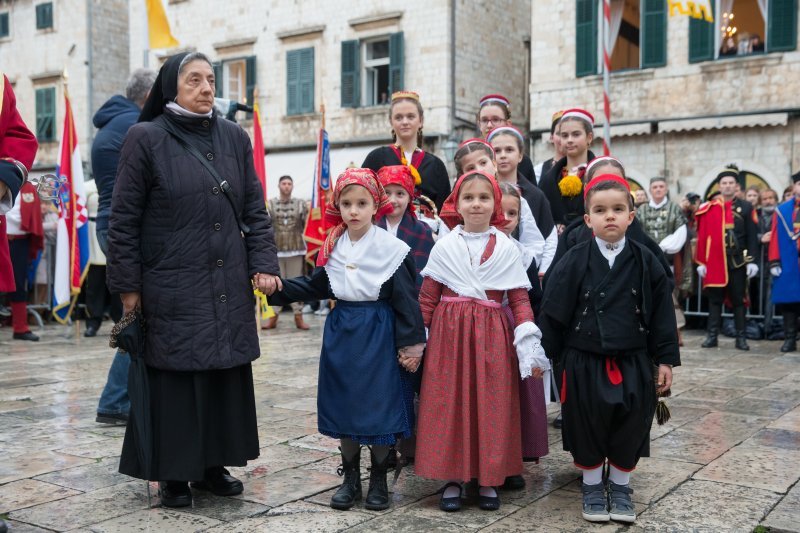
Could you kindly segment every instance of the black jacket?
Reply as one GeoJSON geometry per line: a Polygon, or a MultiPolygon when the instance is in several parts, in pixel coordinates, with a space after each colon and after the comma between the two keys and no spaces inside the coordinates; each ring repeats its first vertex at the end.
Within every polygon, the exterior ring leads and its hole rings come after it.
{"type": "MultiPolygon", "coordinates": [[[[445,165],[438,157],[426,151],[418,169],[422,182],[417,188],[421,193],[429,198],[435,203],[437,210],[441,210],[443,204],[451,191],[451,185],[445,165]]],[[[400,165],[401,163],[393,149],[387,145],[372,150],[366,157],[362,165],[363,168],[369,168],[376,172],[385,166],[400,165]]]]}
{"type": "MultiPolygon", "coordinates": [[[[584,214],[583,191],[574,197],[568,198],[562,196],[558,185],[562,178],[562,170],[567,166],[567,158],[565,157],[558,161],[544,174],[540,178],[538,185],[544,193],[550,203],[553,218],[556,224],[560,224],[567,225],[584,214]]],[[[590,162],[596,157],[590,150],[587,155],[587,161],[590,162]]]]}
{"type": "Polygon", "coordinates": [[[107,230],[111,207],[112,196],[120,153],[127,132],[138,120],[140,109],[134,102],[120,95],[114,95],[96,112],[93,118],[93,125],[99,129],[92,144],[91,151],[91,160],[94,177],[98,190],[99,202],[96,222],[98,230],[107,230]]]}
{"type": "Polygon", "coordinates": [[[254,298],[250,279],[256,273],[279,274],[276,246],[261,187],[253,165],[253,151],[247,134],[237,125],[224,119],[186,118],[164,114],[149,122],[138,123],[131,128],[122,149],[113,197],[108,240],[109,248],[107,268],[108,287],[112,293],[141,292],[143,313],[146,320],[145,360],[147,365],[166,370],[193,371],[234,367],[250,362],[260,355],[254,312],[254,298]],[[202,164],[156,123],[170,120],[211,162],[220,175],[230,183],[235,206],[251,231],[245,238],[239,231],[232,207],[202,164]]]}

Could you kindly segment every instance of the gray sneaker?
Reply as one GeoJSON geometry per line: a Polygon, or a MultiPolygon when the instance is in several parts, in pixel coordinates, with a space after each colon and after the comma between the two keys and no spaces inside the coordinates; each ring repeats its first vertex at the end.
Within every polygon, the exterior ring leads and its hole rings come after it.
{"type": "Polygon", "coordinates": [[[583,502],[583,506],[582,515],[585,520],[592,522],[608,522],[610,519],[605,492],[603,483],[592,485],[588,485],[582,482],[583,502]]]}
{"type": "Polygon", "coordinates": [[[609,516],[611,520],[629,523],[633,523],[636,519],[636,515],[633,503],[631,499],[631,495],[634,491],[627,485],[618,485],[609,481],[607,489],[608,499],[609,516]]]}

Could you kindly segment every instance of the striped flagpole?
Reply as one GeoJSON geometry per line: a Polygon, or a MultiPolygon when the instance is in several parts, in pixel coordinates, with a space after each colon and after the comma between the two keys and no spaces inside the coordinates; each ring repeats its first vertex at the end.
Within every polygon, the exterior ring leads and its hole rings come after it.
{"type": "Polygon", "coordinates": [[[610,68],[611,68],[609,55],[610,43],[610,0],[603,0],[603,59],[604,63],[603,70],[604,111],[605,121],[603,131],[603,151],[606,156],[610,155],[611,147],[610,123],[611,119],[609,87],[610,68]]]}

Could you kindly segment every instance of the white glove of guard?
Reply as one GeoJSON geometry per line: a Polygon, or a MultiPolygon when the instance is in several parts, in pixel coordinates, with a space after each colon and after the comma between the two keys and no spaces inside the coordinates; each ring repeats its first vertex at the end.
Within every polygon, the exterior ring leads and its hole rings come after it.
{"type": "Polygon", "coordinates": [[[705,278],[707,274],[707,267],[704,265],[698,265],[697,270],[697,272],[700,277],[701,278],[705,278]]]}
{"type": "Polygon", "coordinates": [[[532,322],[524,322],[515,328],[514,333],[514,344],[517,354],[521,378],[524,379],[531,376],[533,368],[540,368],[543,372],[550,369],[550,364],[541,345],[541,330],[532,322]]]}
{"type": "Polygon", "coordinates": [[[754,263],[748,263],[746,266],[746,274],[748,279],[755,277],[758,274],[759,270],[759,266],[754,263]]]}
{"type": "Polygon", "coordinates": [[[780,266],[772,266],[770,270],[770,274],[774,277],[780,277],[782,273],[782,267],[780,266]]]}

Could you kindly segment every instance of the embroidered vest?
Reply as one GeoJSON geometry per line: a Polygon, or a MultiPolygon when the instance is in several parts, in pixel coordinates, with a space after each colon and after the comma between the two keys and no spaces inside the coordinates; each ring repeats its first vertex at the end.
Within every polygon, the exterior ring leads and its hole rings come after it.
{"type": "Polygon", "coordinates": [[[680,225],[680,207],[669,201],[659,208],[653,208],[650,204],[645,204],[639,207],[637,211],[637,216],[642,224],[645,231],[654,241],[658,243],[666,237],[676,231],[680,225]]]}
{"type": "Polygon", "coordinates": [[[277,198],[269,199],[269,211],[272,218],[272,222],[276,244],[278,252],[283,252],[304,251],[306,247],[303,237],[305,225],[305,205],[303,200],[293,198],[288,202],[282,202],[277,198]]]}

